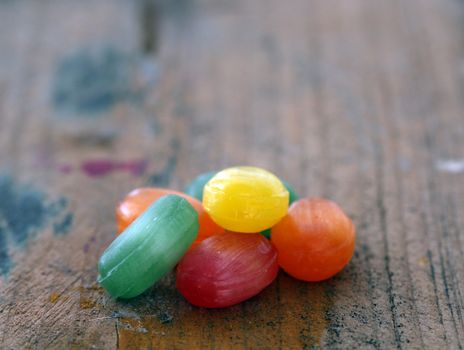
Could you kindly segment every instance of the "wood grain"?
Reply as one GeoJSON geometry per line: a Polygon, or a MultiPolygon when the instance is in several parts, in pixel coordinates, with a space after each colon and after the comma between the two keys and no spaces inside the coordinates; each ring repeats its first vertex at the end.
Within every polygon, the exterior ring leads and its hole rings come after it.
{"type": "Polygon", "coordinates": [[[464,171],[458,165],[464,162],[463,3],[455,0],[371,1],[367,0],[325,1],[245,1],[181,0],[175,2],[106,0],[92,1],[0,1],[0,200],[0,347],[6,349],[35,348],[208,349],[289,349],[312,348],[359,349],[461,349],[464,345],[464,171]],[[323,196],[337,201],[356,222],[358,238],[355,256],[347,268],[331,280],[320,283],[302,283],[281,272],[276,282],[255,298],[226,310],[208,310],[192,307],[176,292],[172,273],[145,294],[131,301],[113,301],[95,282],[98,257],[115,236],[114,206],[132,188],[148,184],[179,189],[199,173],[238,164],[251,164],[267,168],[292,183],[303,196],[323,196]],[[40,222],[25,214],[32,197],[44,211],[40,222]],[[90,160],[101,167],[89,173],[81,166],[90,160]],[[26,240],[19,245],[14,224],[20,226],[26,240]],[[143,164],[136,169],[126,164],[143,164]]]}

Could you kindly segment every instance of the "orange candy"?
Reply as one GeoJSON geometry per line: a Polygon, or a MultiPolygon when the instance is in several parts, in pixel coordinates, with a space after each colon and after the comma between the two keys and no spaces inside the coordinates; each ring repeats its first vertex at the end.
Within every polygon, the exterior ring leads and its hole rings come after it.
{"type": "Polygon", "coordinates": [[[212,220],[204,209],[202,203],[196,199],[183,193],[172,190],[160,188],[139,188],[130,192],[118,205],[116,209],[116,216],[118,228],[118,233],[122,232],[141,214],[155,201],[161,197],[170,194],[175,194],[183,197],[192,205],[199,215],[199,222],[200,226],[197,238],[192,244],[190,248],[191,250],[202,241],[207,238],[213,235],[223,233],[224,229],[219,226],[212,220]]]}
{"type": "Polygon", "coordinates": [[[355,229],[352,222],[338,205],[326,199],[313,198],[315,199],[302,199],[292,204],[286,216],[272,228],[271,240],[278,252],[278,264],[290,275],[298,279],[306,281],[321,281],[331,277],[343,269],[351,259],[355,245],[355,229]]]}

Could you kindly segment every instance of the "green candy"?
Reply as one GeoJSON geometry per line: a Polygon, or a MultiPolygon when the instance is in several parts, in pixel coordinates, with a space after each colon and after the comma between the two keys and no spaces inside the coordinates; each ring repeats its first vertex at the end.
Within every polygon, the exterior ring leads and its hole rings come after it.
{"type": "Polygon", "coordinates": [[[187,185],[184,191],[187,194],[201,201],[202,201],[203,197],[203,191],[204,187],[209,180],[217,173],[216,171],[212,171],[210,172],[204,173],[198,176],[191,182],[187,185]]]}
{"type": "Polygon", "coordinates": [[[271,228],[270,228],[268,229],[267,229],[263,231],[261,231],[261,234],[268,239],[272,238],[271,237],[271,228]]]}
{"type": "MultiPolygon", "coordinates": [[[[284,185],[285,186],[289,193],[289,205],[291,205],[291,204],[299,199],[299,197],[295,190],[287,181],[283,180],[281,180],[284,185]]],[[[272,238],[271,237],[271,228],[268,228],[260,233],[268,239],[272,238]]]]}
{"type": "Polygon", "coordinates": [[[120,235],[116,238],[104,252],[100,258],[98,266],[99,273],[98,281],[114,298],[132,298],[142,293],[169,272],[180,260],[198,234],[199,225],[197,212],[185,199],[176,195],[167,195],[159,199],[147,209],[120,235]]]}
{"type": "Polygon", "coordinates": [[[281,180],[284,185],[288,191],[289,193],[289,205],[291,205],[291,204],[299,199],[299,196],[295,190],[292,185],[285,180],[281,180]]]}

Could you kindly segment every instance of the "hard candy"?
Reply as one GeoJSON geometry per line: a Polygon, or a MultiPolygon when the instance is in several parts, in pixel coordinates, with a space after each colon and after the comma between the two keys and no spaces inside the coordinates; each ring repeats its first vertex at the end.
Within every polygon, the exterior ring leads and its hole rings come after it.
{"type": "Polygon", "coordinates": [[[296,278],[306,281],[320,281],[331,277],[343,269],[348,263],[353,255],[356,235],[354,225],[339,206],[333,202],[323,199],[316,198],[312,199],[302,199],[292,204],[287,215],[276,225],[272,229],[271,240],[278,252],[278,263],[287,273],[296,278]]]}
{"type": "Polygon", "coordinates": [[[277,223],[287,212],[289,200],[289,193],[279,179],[269,171],[254,167],[234,167],[219,172],[205,185],[203,199],[203,206],[215,222],[226,229],[232,231],[248,233],[255,233],[266,229],[277,223]]]}
{"type": "Polygon", "coordinates": [[[181,294],[193,305],[210,308],[220,308],[230,306],[250,298],[257,294],[272,282],[276,277],[278,272],[277,257],[277,252],[270,242],[260,234],[231,233],[227,232],[223,234],[211,237],[205,240],[193,250],[187,253],[178,265],[176,280],[177,287],[181,294]]]}
{"type": "Polygon", "coordinates": [[[167,189],[146,187],[148,188],[139,188],[132,191],[117,205],[116,212],[117,223],[119,232],[123,231],[140,215],[154,202],[163,196],[170,194],[174,194],[184,198],[194,207],[198,214],[200,227],[197,238],[195,240],[192,244],[191,248],[194,247],[204,239],[213,235],[223,233],[224,229],[216,224],[209,216],[203,207],[202,203],[196,199],[183,193],[167,189]]]}
{"type": "Polygon", "coordinates": [[[203,197],[203,193],[204,187],[209,180],[217,173],[216,171],[212,171],[210,172],[204,173],[196,177],[192,182],[187,185],[184,192],[189,195],[201,201],[202,201],[203,197]]]}
{"type": "Polygon", "coordinates": [[[98,269],[99,273],[98,281],[114,298],[132,298],[142,293],[151,286],[173,268],[183,256],[196,237],[199,228],[197,211],[183,198],[175,195],[169,195],[163,197],[147,208],[122,234],[117,237],[103,253],[99,260],[98,269]]]}
{"type": "Polygon", "coordinates": [[[289,193],[289,205],[293,204],[293,203],[299,199],[299,195],[298,194],[294,188],[288,181],[284,180],[282,180],[282,182],[289,193]]]}
{"type": "MultiPolygon", "coordinates": [[[[290,183],[284,180],[282,180],[282,182],[286,188],[289,193],[289,205],[290,205],[294,202],[299,199],[299,197],[293,186],[290,185],[290,183]]],[[[270,239],[271,235],[271,228],[268,229],[263,231],[260,233],[266,237],[266,238],[270,239]]]]}

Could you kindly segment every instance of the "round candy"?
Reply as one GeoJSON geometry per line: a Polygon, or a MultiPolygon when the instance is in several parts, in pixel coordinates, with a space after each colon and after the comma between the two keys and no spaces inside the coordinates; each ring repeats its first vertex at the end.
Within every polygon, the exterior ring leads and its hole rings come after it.
{"type": "Polygon", "coordinates": [[[219,172],[207,183],[204,189],[203,204],[205,209],[216,223],[228,230],[247,233],[256,233],[271,227],[281,219],[287,212],[289,200],[289,193],[279,179],[271,173],[263,169],[252,167],[234,167],[219,172]]]}
{"type": "Polygon", "coordinates": [[[210,308],[220,308],[230,306],[250,298],[258,293],[271,283],[276,277],[278,272],[277,257],[277,252],[270,242],[260,234],[227,233],[214,236],[205,240],[193,250],[187,253],[178,265],[177,270],[176,282],[179,292],[193,305],[210,308]]]}
{"type": "Polygon", "coordinates": [[[175,195],[169,195],[161,198],[153,204],[141,215],[120,235],[116,238],[104,252],[100,258],[98,266],[99,275],[98,281],[113,297],[126,298],[132,298],[142,293],[172,269],[182,257],[196,237],[199,228],[197,211],[183,198],[175,195]]]}
{"type": "Polygon", "coordinates": [[[271,240],[278,251],[278,263],[287,273],[296,278],[306,281],[320,281],[331,277],[343,269],[350,260],[353,254],[355,245],[355,229],[352,222],[337,204],[328,200],[315,198],[316,199],[303,199],[293,203],[289,210],[288,215],[272,228],[271,240]]]}
{"type": "MultiPolygon", "coordinates": [[[[295,190],[287,181],[283,180],[282,181],[282,182],[288,191],[289,193],[289,205],[290,205],[294,202],[299,199],[299,197],[295,190]]],[[[266,238],[270,239],[271,233],[271,228],[268,229],[263,231],[260,233],[266,237],[266,238]]]]}
{"type": "Polygon", "coordinates": [[[203,197],[203,193],[204,187],[209,180],[217,173],[216,171],[212,171],[210,172],[204,173],[195,178],[191,183],[187,185],[184,192],[189,195],[201,201],[202,201],[203,197]]]}
{"type": "Polygon", "coordinates": [[[178,195],[186,199],[195,209],[199,216],[200,227],[197,238],[193,243],[191,248],[194,247],[204,239],[213,235],[223,233],[224,229],[219,226],[212,220],[204,209],[202,203],[196,199],[185,194],[172,190],[160,188],[139,188],[130,192],[118,205],[116,209],[116,215],[118,226],[118,231],[120,232],[124,231],[127,227],[155,201],[161,197],[170,194],[178,195]]]}

